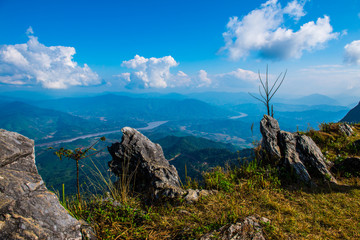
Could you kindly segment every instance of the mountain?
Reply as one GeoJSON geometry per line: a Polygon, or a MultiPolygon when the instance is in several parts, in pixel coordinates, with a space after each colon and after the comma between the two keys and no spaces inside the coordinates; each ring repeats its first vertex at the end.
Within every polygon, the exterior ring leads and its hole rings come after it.
{"type": "Polygon", "coordinates": [[[191,99],[152,98],[136,98],[111,94],[110,94],[100,96],[79,98],[68,98],[44,101],[40,101],[36,104],[41,107],[51,108],[57,110],[62,111],[86,118],[101,118],[106,120],[111,123],[116,123],[120,120],[131,120],[147,122],[149,121],[170,120],[197,119],[220,118],[230,116],[234,114],[232,111],[208,104],[199,100],[191,99]]]}
{"type": "Polygon", "coordinates": [[[339,102],[336,100],[325,95],[319,94],[312,94],[310,95],[294,99],[290,99],[281,101],[283,103],[299,105],[339,105],[339,102]]]}
{"type": "Polygon", "coordinates": [[[172,158],[176,155],[182,152],[190,152],[202,149],[207,149],[211,148],[216,149],[226,149],[230,151],[236,151],[236,148],[232,144],[228,144],[220,142],[217,142],[202,138],[191,136],[180,137],[174,136],[168,136],[154,141],[161,145],[168,159],[172,158]]]}
{"type": "Polygon", "coordinates": [[[216,142],[202,138],[190,136],[183,137],[167,136],[167,137],[154,141],[158,143],[162,146],[166,158],[170,159],[170,163],[174,165],[176,168],[182,181],[185,182],[187,177],[194,179],[202,180],[202,173],[209,170],[214,167],[219,166],[225,167],[227,164],[230,165],[238,164],[243,157],[251,158],[253,154],[253,149],[244,149],[237,151],[233,145],[216,142]]]}
{"type": "Polygon", "coordinates": [[[360,122],[360,101],[358,105],[357,105],[348,112],[340,121],[341,122],[358,123],[360,122]]]}
{"type": "Polygon", "coordinates": [[[89,133],[107,130],[107,126],[103,123],[94,121],[90,121],[76,116],[54,110],[40,108],[21,102],[11,102],[9,103],[4,103],[0,104],[0,128],[3,128],[9,131],[13,131],[18,132],[34,140],[38,143],[69,138],[89,133]]]}
{"type": "Polygon", "coordinates": [[[242,92],[235,93],[229,92],[201,92],[197,93],[193,93],[186,95],[190,98],[192,98],[200,100],[209,103],[217,105],[224,105],[229,104],[233,105],[247,103],[255,103],[258,101],[257,100],[251,97],[248,93],[242,92]]]}

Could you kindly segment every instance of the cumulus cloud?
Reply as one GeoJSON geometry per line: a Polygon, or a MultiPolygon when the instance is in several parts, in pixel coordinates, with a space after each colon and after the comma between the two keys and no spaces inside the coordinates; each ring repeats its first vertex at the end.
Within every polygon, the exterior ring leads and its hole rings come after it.
{"type": "Polygon", "coordinates": [[[217,74],[208,74],[207,70],[201,69],[195,74],[190,76],[182,71],[178,71],[175,73],[171,73],[172,68],[178,66],[179,64],[173,57],[169,56],[158,58],[150,57],[152,58],[147,58],[137,55],[132,59],[127,61],[123,61],[122,66],[134,70],[116,75],[114,76],[121,79],[121,84],[124,84],[126,88],[132,89],[157,88],[210,88],[235,89],[233,88],[244,89],[249,87],[253,87],[257,84],[258,78],[258,74],[249,70],[239,68],[232,72],[217,74]]]}
{"type": "Polygon", "coordinates": [[[350,63],[360,65],[360,40],[355,40],[357,41],[354,41],[349,44],[348,44],[344,47],[345,49],[345,56],[344,61],[350,63]]]}
{"type": "Polygon", "coordinates": [[[329,40],[337,38],[340,33],[334,33],[328,16],[318,18],[316,22],[311,21],[302,25],[298,31],[288,29],[283,27],[284,21],[284,16],[286,15],[295,20],[299,20],[305,13],[303,9],[305,2],[300,3],[296,0],[289,2],[283,9],[277,0],[269,0],[258,9],[252,11],[241,19],[235,16],[230,19],[227,25],[227,31],[223,34],[225,45],[219,51],[225,51],[231,59],[236,60],[241,58],[245,58],[252,52],[258,53],[260,57],[274,59],[300,58],[304,51],[309,51],[320,48],[329,40]]]}
{"type": "Polygon", "coordinates": [[[137,55],[132,59],[127,61],[123,61],[122,66],[131,69],[136,70],[132,72],[123,73],[119,76],[127,82],[126,88],[165,88],[170,87],[189,86],[191,82],[190,77],[185,73],[181,71],[174,75],[170,73],[170,68],[178,66],[178,64],[172,56],[167,56],[160,58],[150,57],[152,58],[147,58],[137,55]]]}
{"type": "Polygon", "coordinates": [[[198,74],[199,83],[198,83],[197,87],[209,87],[211,85],[212,81],[208,76],[207,72],[204,70],[200,70],[198,74]]]}
{"type": "Polygon", "coordinates": [[[305,2],[304,2],[300,4],[295,0],[293,1],[288,3],[288,5],[284,8],[283,12],[286,14],[290,15],[290,16],[294,17],[295,20],[299,20],[301,17],[305,16],[305,13],[303,9],[305,2]]]}
{"type": "Polygon", "coordinates": [[[217,74],[213,76],[214,82],[213,80],[214,86],[218,87],[234,89],[241,89],[245,90],[245,89],[254,87],[258,82],[258,73],[256,73],[252,71],[239,68],[235,70],[227,73],[225,73],[217,74]]]}
{"type": "Polygon", "coordinates": [[[57,46],[52,46],[48,47],[40,43],[37,37],[33,36],[33,31],[31,27],[28,27],[27,33],[29,38],[28,42],[24,44],[6,45],[0,46],[0,83],[7,84],[20,85],[29,84],[27,85],[40,84],[45,88],[58,89],[65,89],[71,86],[86,86],[94,84],[100,84],[101,80],[98,75],[89,68],[86,64],[82,67],[72,60],[75,53],[75,48],[71,47],[57,46]]]}

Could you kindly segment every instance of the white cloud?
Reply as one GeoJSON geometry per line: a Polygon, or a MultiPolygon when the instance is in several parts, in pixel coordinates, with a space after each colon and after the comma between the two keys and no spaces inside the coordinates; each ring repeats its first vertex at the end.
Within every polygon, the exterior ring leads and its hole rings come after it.
{"type": "Polygon", "coordinates": [[[294,17],[295,20],[299,20],[301,17],[305,16],[305,13],[303,9],[305,2],[301,4],[296,1],[298,0],[295,0],[291,2],[285,7],[283,11],[284,13],[289,15],[293,17],[294,17]]]}
{"type": "Polygon", "coordinates": [[[277,0],[269,0],[258,9],[252,11],[240,20],[236,17],[231,17],[227,25],[227,32],[223,33],[225,45],[220,51],[224,51],[228,53],[229,57],[234,60],[247,57],[252,52],[256,52],[263,58],[279,59],[300,58],[304,51],[310,51],[321,47],[329,40],[337,38],[338,33],[334,33],[328,15],[317,19],[316,23],[312,21],[302,25],[298,31],[288,29],[283,27],[285,14],[296,20],[305,15],[303,8],[305,2],[299,4],[296,0],[287,4],[283,9],[277,0]]]}
{"type": "Polygon", "coordinates": [[[125,73],[118,75],[123,80],[127,81],[127,88],[165,88],[170,87],[189,86],[191,82],[190,77],[182,71],[178,71],[176,75],[170,74],[170,68],[175,67],[178,65],[174,58],[170,56],[166,56],[161,58],[153,58],[155,57],[147,58],[137,55],[133,59],[123,62],[121,66],[136,70],[129,73],[125,73]]]}
{"type": "Polygon", "coordinates": [[[213,85],[216,87],[232,89],[239,89],[243,90],[243,91],[252,89],[254,87],[258,84],[258,74],[252,71],[239,68],[235,70],[227,73],[225,73],[217,74],[213,76],[214,82],[213,80],[213,85]]]}
{"type": "Polygon", "coordinates": [[[230,72],[218,74],[209,74],[206,70],[202,69],[195,74],[190,76],[182,71],[178,71],[172,75],[171,68],[179,65],[173,57],[169,56],[158,58],[147,58],[137,55],[132,59],[127,61],[123,61],[122,66],[131,69],[135,71],[122,73],[113,76],[121,80],[120,84],[130,89],[159,88],[201,88],[212,89],[217,88],[231,90],[249,90],[258,85],[258,74],[252,71],[239,68],[230,72]]]}
{"type": "Polygon", "coordinates": [[[208,76],[207,72],[204,70],[200,70],[198,74],[199,83],[198,83],[197,87],[209,87],[211,85],[212,81],[208,76]]]}
{"type": "Polygon", "coordinates": [[[29,38],[28,42],[24,44],[6,45],[0,46],[0,83],[7,84],[22,85],[27,84],[31,85],[36,84],[41,84],[43,88],[61,89],[65,89],[71,86],[86,86],[94,84],[100,84],[101,80],[98,75],[89,68],[86,64],[82,67],[72,60],[75,53],[74,47],[54,46],[48,47],[40,43],[37,37],[30,35],[34,33],[30,26],[27,32],[29,38]]]}
{"type": "Polygon", "coordinates": [[[218,77],[231,76],[237,79],[241,79],[243,80],[250,81],[257,80],[258,78],[258,74],[254,72],[249,70],[246,70],[239,68],[237,70],[227,73],[223,74],[219,74],[217,75],[218,77]]]}
{"type": "Polygon", "coordinates": [[[35,33],[34,32],[31,26],[30,25],[26,32],[27,35],[31,35],[35,33]]]}
{"type": "Polygon", "coordinates": [[[345,56],[344,61],[350,63],[360,65],[360,40],[355,40],[357,41],[354,41],[349,44],[348,44],[344,47],[345,49],[345,56]]]}
{"type": "Polygon", "coordinates": [[[187,87],[191,86],[192,82],[191,78],[185,73],[179,70],[176,76],[176,77],[171,78],[171,81],[169,81],[170,85],[170,87],[187,87]]]}

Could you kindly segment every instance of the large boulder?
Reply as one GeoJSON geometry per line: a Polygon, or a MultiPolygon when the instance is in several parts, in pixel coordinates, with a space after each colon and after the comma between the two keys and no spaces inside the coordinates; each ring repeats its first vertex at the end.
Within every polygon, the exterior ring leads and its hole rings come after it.
{"type": "Polygon", "coordinates": [[[119,176],[123,176],[124,173],[127,177],[134,177],[134,189],[136,192],[144,194],[152,200],[156,200],[162,198],[177,198],[187,193],[180,186],[180,182],[177,170],[174,166],[169,164],[169,161],[165,159],[161,146],[152,142],[146,137],[135,129],[129,127],[125,127],[121,130],[123,134],[121,143],[118,142],[107,148],[112,157],[112,161],[109,162],[109,166],[112,172],[119,176]]]}
{"type": "Polygon", "coordinates": [[[332,174],[328,169],[330,165],[323,155],[320,149],[310,137],[296,133],[292,133],[280,130],[278,123],[275,119],[265,114],[260,123],[260,130],[263,136],[261,144],[263,150],[268,158],[277,164],[281,164],[288,168],[291,168],[300,180],[311,186],[315,186],[315,184],[312,180],[312,177],[321,177],[335,184],[336,180],[332,174]]]}
{"type": "Polygon", "coordinates": [[[38,173],[35,163],[34,150],[34,142],[31,140],[17,133],[0,129],[0,239],[67,239],[78,240],[82,239],[80,222],[73,218],[69,214],[60,204],[56,196],[47,190],[42,179],[38,173]]]}
{"type": "Polygon", "coordinates": [[[199,240],[213,240],[217,239],[226,240],[265,240],[265,238],[262,231],[262,227],[260,223],[266,224],[270,223],[270,220],[266,218],[261,218],[257,216],[248,216],[242,221],[238,222],[234,224],[228,224],[215,231],[209,233],[202,236],[199,240]]]}

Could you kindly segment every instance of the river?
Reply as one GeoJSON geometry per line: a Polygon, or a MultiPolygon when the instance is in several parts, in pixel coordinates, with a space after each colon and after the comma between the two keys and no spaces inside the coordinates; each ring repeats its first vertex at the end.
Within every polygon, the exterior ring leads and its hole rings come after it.
{"type": "MultiPolygon", "coordinates": [[[[38,147],[42,147],[47,146],[47,147],[58,144],[72,142],[79,139],[84,139],[97,136],[100,136],[113,133],[121,132],[121,130],[112,130],[114,131],[109,131],[96,133],[88,134],[84,135],[69,139],[55,141],[47,143],[36,144],[35,146],[38,147]]],[[[168,122],[169,121],[154,121],[156,122],[151,122],[147,124],[148,126],[140,128],[138,128],[136,129],[142,131],[146,130],[150,130],[158,127],[168,122]]]]}
{"type": "Polygon", "coordinates": [[[248,114],[244,113],[240,113],[240,115],[236,116],[229,117],[229,119],[237,119],[242,118],[248,116],[248,114]]]}

